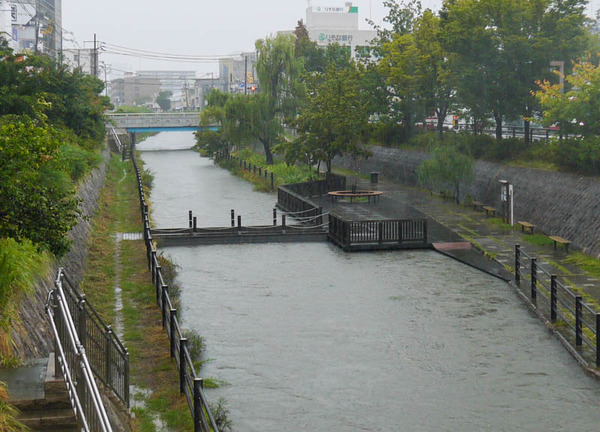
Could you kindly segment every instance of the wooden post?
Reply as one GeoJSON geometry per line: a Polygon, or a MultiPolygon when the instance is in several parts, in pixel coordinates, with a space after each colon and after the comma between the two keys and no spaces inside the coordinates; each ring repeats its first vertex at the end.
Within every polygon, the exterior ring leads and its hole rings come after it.
{"type": "MultiPolygon", "coordinates": [[[[193,383],[194,387],[193,392],[194,428],[194,432],[203,432],[202,422],[203,410],[202,401],[200,393],[202,390],[203,384],[203,380],[200,378],[195,378],[193,383]]],[[[209,430],[208,428],[204,430],[209,430]]]]}
{"type": "Polygon", "coordinates": [[[189,210],[189,228],[192,228],[193,218],[192,214],[192,210],[189,210]]]}
{"type": "Polygon", "coordinates": [[[233,208],[231,211],[231,227],[235,227],[235,212],[233,208]]]}
{"type": "Polygon", "coordinates": [[[197,217],[194,216],[193,219],[193,232],[196,232],[197,230],[197,217]]]}
{"type": "Polygon", "coordinates": [[[238,215],[237,219],[238,223],[238,233],[241,233],[241,228],[242,220],[241,215],[238,215]]]}
{"type": "Polygon", "coordinates": [[[277,224],[277,209],[275,208],[273,208],[273,226],[276,226],[277,224]]]}

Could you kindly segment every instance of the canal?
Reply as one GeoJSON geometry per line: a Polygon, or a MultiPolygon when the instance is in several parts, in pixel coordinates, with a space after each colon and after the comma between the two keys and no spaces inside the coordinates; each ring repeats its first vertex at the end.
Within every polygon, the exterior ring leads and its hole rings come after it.
{"type": "MultiPolygon", "coordinates": [[[[600,425],[600,384],[586,375],[569,354],[522,303],[510,285],[431,251],[346,254],[327,243],[171,247],[164,250],[180,267],[184,327],[196,329],[206,340],[209,360],[201,373],[228,382],[219,389],[206,391],[210,401],[225,397],[236,431],[484,431],[593,431],[600,425]]],[[[231,208],[243,216],[244,224],[269,224],[276,195],[253,192],[252,186],[189,150],[194,136],[188,133],[162,133],[138,144],[143,160],[156,177],[151,197],[156,227],[187,227],[187,212],[192,209],[200,226],[228,226],[231,208]]]]}

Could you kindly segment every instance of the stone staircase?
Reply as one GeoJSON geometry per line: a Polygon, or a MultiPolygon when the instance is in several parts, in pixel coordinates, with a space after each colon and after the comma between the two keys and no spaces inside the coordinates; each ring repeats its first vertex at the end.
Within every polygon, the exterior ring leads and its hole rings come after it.
{"type": "Polygon", "coordinates": [[[43,375],[43,392],[36,394],[33,398],[11,399],[10,403],[18,409],[20,413],[18,420],[33,431],[46,432],[78,432],[76,419],[68,397],[65,383],[61,375],[54,377],[54,356],[52,353],[48,360],[46,369],[43,375]]]}

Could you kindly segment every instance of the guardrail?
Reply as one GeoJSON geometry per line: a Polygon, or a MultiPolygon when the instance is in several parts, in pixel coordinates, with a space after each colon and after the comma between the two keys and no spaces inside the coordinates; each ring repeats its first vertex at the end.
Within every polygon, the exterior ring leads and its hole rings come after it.
{"type": "Polygon", "coordinates": [[[345,250],[385,249],[415,247],[428,247],[427,219],[387,220],[374,220],[354,221],[346,220],[337,215],[329,214],[329,238],[345,250]]]}
{"type": "MultiPolygon", "coordinates": [[[[113,378],[127,386],[126,397],[128,402],[128,379],[120,380],[116,369],[112,369],[113,364],[110,354],[113,350],[113,343],[116,339],[110,335],[99,343],[106,348],[106,355],[105,361],[106,367],[104,381],[98,373],[98,365],[94,360],[100,357],[92,354],[92,362],[88,358],[88,350],[97,340],[88,337],[87,324],[94,321],[87,319],[85,299],[80,302],[73,302],[72,292],[64,287],[64,271],[60,267],[55,283],[55,288],[49,293],[46,306],[46,310],[55,339],[55,353],[56,369],[61,371],[65,380],[70,401],[80,428],[88,432],[112,432],[112,428],[95,379],[94,374],[116,392],[122,386],[113,386],[113,378]],[[73,316],[74,310],[79,312],[73,316]]],[[[126,355],[124,366],[125,376],[128,377],[128,355],[126,355]]]]}
{"type": "Polygon", "coordinates": [[[188,347],[188,342],[182,331],[178,318],[178,311],[173,306],[169,293],[169,289],[164,279],[161,267],[158,261],[157,251],[154,245],[150,227],[148,208],[143,187],[142,176],[133,151],[131,151],[131,158],[138,181],[138,190],[141,214],[144,226],[143,231],[149,269],[152,275],[152,281],[156,291],[156,301],[161,311],[163,327],[166,331],[170,341],[170,352],[177,365],[179,373],[179,383],[180,393],[185,395],[193,420],[195,432],[219,432],[218,428],[203,390],[203,379],[197,376],[188,347]]]}
{"type": "Polygon", "coordinates": [[[540,314],[552,323],[563,322],[573,333],[571,340],[563,339],[571,348],[571,352],[576,352],[581,348],[585,346],[594,353],[596,366],[600,368],[600,314],[583,301],[583,297],[568,288],[558,280],[557,275],[552,274],[538,264],[537,259],[526,253],[519,245],[515,245],[515,280],[518,286],[528,278],[531,287],[529,293],[525,293],[527,298],[540,314]],[[573,337],[575,346],[573,347],[573,337]]]}
{"type": "Polygon", "coordinates": [[[122,144],[118,135],[116,131],[112,125],[107,123],[107,127],[109,131],[109,135],[113,140],[120,154],[121,154],[122,160],[125,160],[127,157],[127,147],[122,144]]]}

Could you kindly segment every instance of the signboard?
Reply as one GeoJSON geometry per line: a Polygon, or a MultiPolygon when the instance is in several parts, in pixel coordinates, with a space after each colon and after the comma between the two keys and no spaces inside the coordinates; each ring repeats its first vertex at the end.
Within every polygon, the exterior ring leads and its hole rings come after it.
{"type": "Polygon", "coordinates": [[[23,2],[16,4],[14,3],[10,4],[11,12],[11,20],[13,25],[24,25],[29,23],[34,17],[36,13],[36,9],[34,4],[28,4],[23,2]]]}
{"type": "Polygon", "coordinates": [[[318,37],[318,42],[322,44],[322,43],[326,43],[330,44],[336,42],[340,44],[351,44],[353,40],[353,34],[338,34],[320,33],[318,37]]]}
{"type": "Polygon", "coordinates": [[[327,7],[317,6],[316,8],[316,12],[323,13],[358,13],[358,7],[354,6],[338,7],[327,7]]]}

